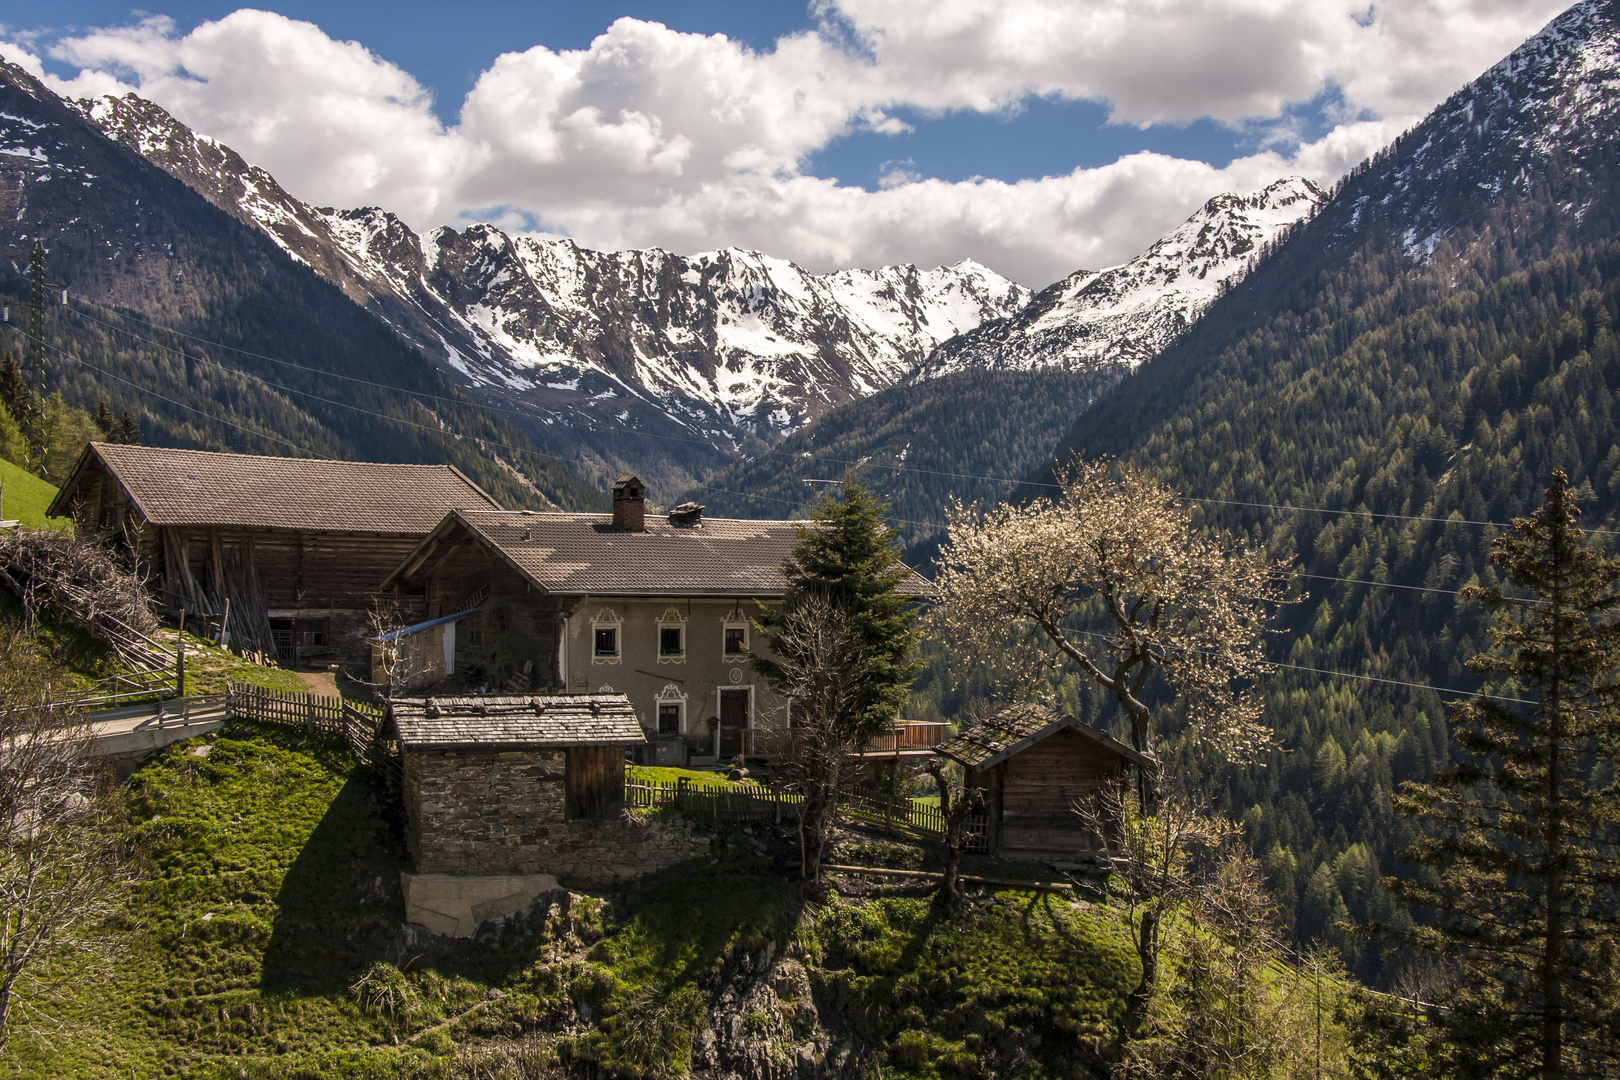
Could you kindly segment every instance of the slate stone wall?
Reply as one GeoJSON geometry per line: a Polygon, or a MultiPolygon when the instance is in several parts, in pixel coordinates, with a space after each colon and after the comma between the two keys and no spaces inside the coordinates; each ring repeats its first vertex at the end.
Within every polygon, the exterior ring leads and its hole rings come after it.
{"type": "Polygon", "coordinates": [[[711,840],[684,819],[641,822],[622,816],[609,820],[566,820],[566,752],[559,750],[462,750],[408,751],[404,754],[404,792],[409,850],[417,873],[472,876],[546,873],[581,882],[604,882],[647,873],[708,852],[711,840]]]}

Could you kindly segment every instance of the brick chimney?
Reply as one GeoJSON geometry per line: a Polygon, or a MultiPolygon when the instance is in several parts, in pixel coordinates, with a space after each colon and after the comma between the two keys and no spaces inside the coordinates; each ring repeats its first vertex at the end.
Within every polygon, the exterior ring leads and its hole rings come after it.
{"type": "Polygon", "coordinates": [[[614,485],[612,491],[612,518],[614,526],[631,531],[645,531],[645,485],[634,474],[622,476],[614,485]]]}

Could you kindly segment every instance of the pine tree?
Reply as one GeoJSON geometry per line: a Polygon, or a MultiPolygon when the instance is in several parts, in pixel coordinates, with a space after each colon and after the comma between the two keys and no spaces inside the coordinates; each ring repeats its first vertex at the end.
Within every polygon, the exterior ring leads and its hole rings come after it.
{"type": "Polygon", "coordinates": [[[110,410],[105,399],[101,399],[98,403],[97,411],[94,417],[94,421],[105,441],[118,441],[116,438],[118,421],[110,410]]]}
{"type": "Polygon", "coordinates": [[[781,609],[767,612],[755,626],[770,655],[751,654],[751,666],[791,702],[794,739],[784,768],[805,799],[800,814],[802,875],[811,890],[819,889],[821,857],[837,804],[845,762],[878,735],[892,729],[920,663],[914,656],[920,615],[898,588],[910,572],[898,563],[898,548],[884,518],[886,510],[846,474],[841,499],[826,498],[813,510],[814,524],[800,527],[799,540],[782,568],[788,582],[781,609]]]}
{"type": "Polygon", "coordinates": [[[22,432],[27,448],[28,461],[20,463],[31,467],[42,458],[46,447],[48,426],[42,405],[37,395],[27,385],[20,367],[9,350],[0,359],[0,401],[22,432]]]}
{"type": "MultiPolygon", "coordinates": [[[[800,527],[798,543],[782,567],[789,584],[783,600],[786,609],[807,593],[824,597],[849,611],[862,647],[867,684],[855,714],[850,717],[850,734],[862,742],[890,730],[922,662],[915,657],[920,616],[912,600],[897,590],[910,572],[899,562],[900,549],[885,519],[888,508],[846,475],[840,498],[826,497],[810,511],[814,524],[800,527]]],[[[759,621],[769,644],[774,630],[782,625],[782,614],[770,611],[759,621]]],[[[755,668],[770,678],[778,672],[768,659],[755,658],[755,668]]]]}
{"type": "Polygon", "coordinates": [[[1428,784],[1405,785],[1397,809],[1427,825],[1429,834],[1402,854],[1428,872],[1412,879],[1387,881],[1393,891],[1434,918],[1409,932],[1412,944],[1454,961],[1459,975],[1441,1019],[1449,1037],[1451,1076],[1612,1076],[1620,1064],[1617,1004],[1620,878],[1615,830],[1620,821],[1620,786],[1599,779],[1620,733],[1620,560],[1598,551],[1581,532],[1567,476],[1558,470],[1541,509],[1493,543],[1492,560],[1521,598],[1477,586],[1467,592],[1497,614],[1491,633],[1496,648],[1468,662],[1524,702],[1482,695],[1454,706],[1450,725],[1468,759],[1436,774],[1428,784]]]}

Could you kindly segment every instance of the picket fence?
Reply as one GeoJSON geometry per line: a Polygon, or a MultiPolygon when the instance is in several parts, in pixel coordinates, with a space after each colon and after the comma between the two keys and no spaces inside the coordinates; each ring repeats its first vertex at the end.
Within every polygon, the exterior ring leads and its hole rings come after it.
{"type": "Polygon", "coordinates": [[[337,742],[346,748],[357,763],[371,767],[397,788],[403,777],[397,742],[387,737],[384,722],[386,714],[382,706],[347,701],[343,698],[271,689],[231,681],[227,686],[226,706],[231,717],[300,728],[311,738],[337,742]]]}
{"type": "MultiPolygon", "coordinates": [[[[801,813],[803,795],[748,782],[720,786],[691,784],[686,777],[674,782],[645,781],[627,778],[625,803],[629,809],[672,807],[697,821],[771,821],[796,820],[801,813]]],[[[946,822],[938,807],[887,793],[868,784],[846,783],[838,811],[855,820],[894,834],[920,834],[931,839],[943,839],[946,822]]],[[[988,821],[980,814],[964,823],[962,839],[963,851],[987,851],[988,821]]]]}

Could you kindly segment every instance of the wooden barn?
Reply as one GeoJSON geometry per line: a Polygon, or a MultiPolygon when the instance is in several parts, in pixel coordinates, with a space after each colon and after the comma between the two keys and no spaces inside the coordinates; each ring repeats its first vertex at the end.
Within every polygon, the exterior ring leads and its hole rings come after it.
{"type": "Polygon", "coordinates": [[[1101,839],[1083,827],[1074,807],[1120,777],[1129,766],[1146,767],[1149,760],[1129,746],[1076,719],[1037,705],[1017,704],[947,741],[937,752],[964,766],[964,787],[985,789],[990,817],[988,839],[990,854],[1012,859],[1065,860],[1100,849],[1101,839]]]}
{"type": "MultiPolygon", "coordinates": [[[[369,614],[383,579],[451,510],[499,510],[495,501],[453,466],[368,463],[232,454],[90,442],[48,512],[73,518],[78,534],[127,549],[155,584],[160,605],[202,617],[216,633],[229,605],[228,633],[238,650],[272,654],[285,666],[369,660],[369,614]]],[[[420,608],[402,614],[420,618],[420,608]]]]}

